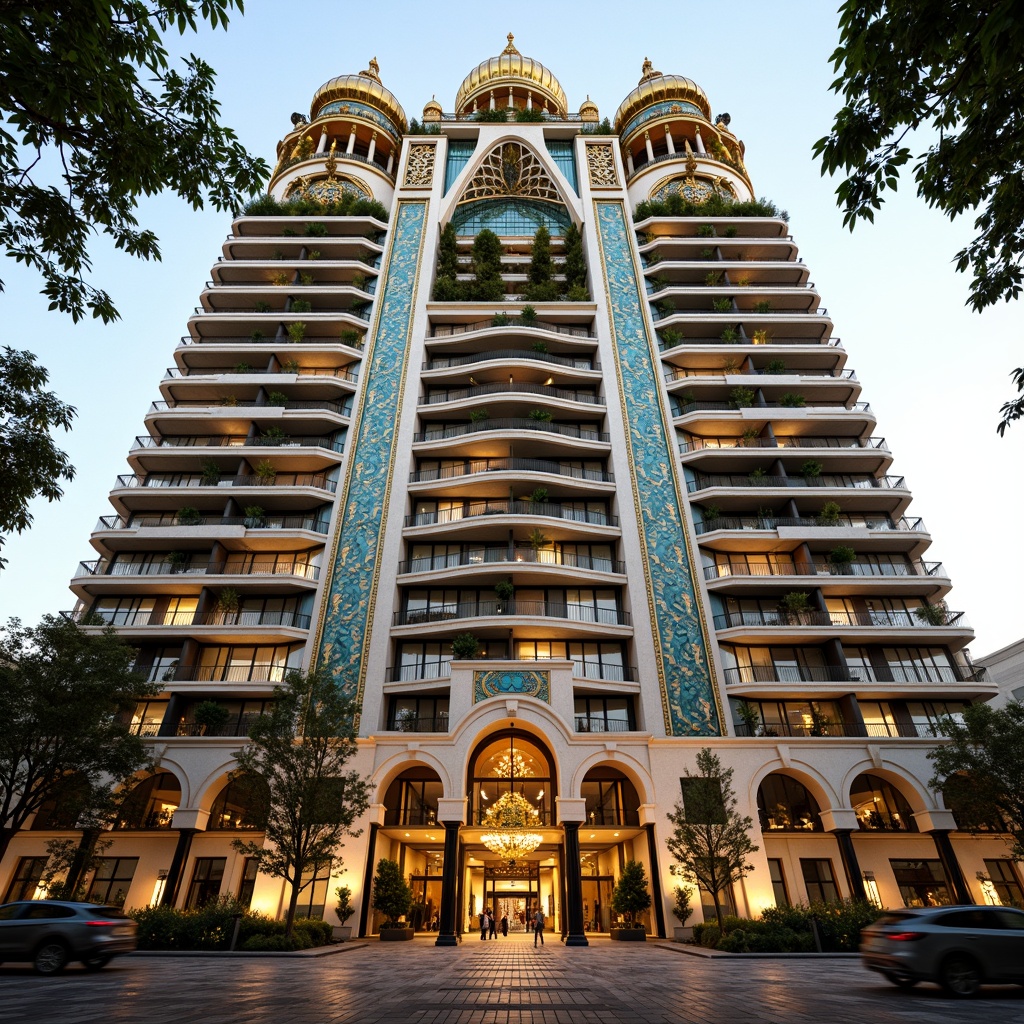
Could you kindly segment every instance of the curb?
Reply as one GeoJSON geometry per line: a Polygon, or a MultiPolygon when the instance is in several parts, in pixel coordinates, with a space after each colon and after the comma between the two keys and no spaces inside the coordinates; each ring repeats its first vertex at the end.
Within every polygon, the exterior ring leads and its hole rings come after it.
{"type": "Polygon", "coordinates": [[[803,953],[763,952],[733,953],[717,950],[713,950],[686,944],[665,941],[652,943],[657,947],[674,953],[708,959],[764,960],[860,960],[860,953],[803,953]]]}
{"type": "Polygon", "coordinates": [[[367,947],[367,942],[345,942],[322,947],[315,947],[309,950],[289,951],[252,951],[238,950],[234,951],[176,950],[165,951],[149,950],[140,950],[126,955],[133,957],[171,958],[175,957],[198,958],[320,958],[367,947]]]}

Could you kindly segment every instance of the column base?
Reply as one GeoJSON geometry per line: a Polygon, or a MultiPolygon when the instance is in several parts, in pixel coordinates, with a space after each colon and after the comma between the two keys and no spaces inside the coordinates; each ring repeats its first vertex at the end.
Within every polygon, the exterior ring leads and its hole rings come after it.
{"type": "Polygon", "coordinates": [[[564,941],[566,947],[575,946],[585,947],[590,945],[585,935],[579,934],[569,934],[564,941]]]}
{"type": "Polygon", "coordinates": [[[455,935],[439,935],[435,942],[435,946],[454,946],[458,945],[458,937],[455,935]]]}

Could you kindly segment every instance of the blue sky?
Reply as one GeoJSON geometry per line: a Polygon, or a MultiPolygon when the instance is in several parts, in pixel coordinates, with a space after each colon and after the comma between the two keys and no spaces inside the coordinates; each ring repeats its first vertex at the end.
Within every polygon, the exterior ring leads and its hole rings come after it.
{"type": "MultiPolygon", "coordinates": [[[[325,0],[248,0],[245,14],[224,31],[174,41],[180,52],[196,51],[216,68],[223,117],[250,150],[272,161],[293,111],[307,112],[315,88],[337,74],[357,72],[376,55],[383,80],[412,118],[433,95],[450,111],[460,82],[477,63],[501,51],[511,30],[520,51],[545,63],[558,77],[574,111],[588,94],[608,117],[637,82],[645,56],[660,70],[690,76],[706,90],[715,113],[729,111],[757,192],[790,211],[792,233],[856,370],[895,456],[892,473],[905,475],[915,497],[908,514],[922,516],[935,541],[925,557],[944,562],[955,583],[948,605],[966,612],[977,633],[975,657],[1011,643],[1024,633],[1004,551],[979,546],[1015,526],[1022,493],[1019,468],[1024,460],[1024,423],[1000,440],[995,431],[998,406],[1012,394],[1008,372],[1020,363],[1020,303],[976,314],[965,308],[969,280],[954,271],[952,255],[971,238],[971,217],[952,223],[916,199],[909,181],[887,202],[873,224],[845,231],[829,179],[821,177],[810,147],[828,131],[839,102],[828,89],[834,76],[828,58],[837,43],[836,15],[830,4],[815,2],[659,3],[624,5],[551,2],[506,13],[497,7],[396,2],[359,8],[325,0]]],[[[74,604],[66,585],[79,560],[96,557],[88,539],[98,517],[111,512],[106,499],[151,400],[159,398],[158,383],[230,227],[230,217],[213,211],[194,212],[170,195],[145,201],[139,219],[161,237],[162,263],[133,261],[96,240],[92,279],[112,293],[123,319],[113,326],[79,323],[47,310],[36,280],[5,259],[0,300],[6,345],[32,350],[50,370],[52,388],[79,409],[76,427],[64,444],[79,472],[60,504],[36,503],[34,529],[4,545],[10,568],[0,574],[0,621],[15,615],[29,622],[74,604]]]]}

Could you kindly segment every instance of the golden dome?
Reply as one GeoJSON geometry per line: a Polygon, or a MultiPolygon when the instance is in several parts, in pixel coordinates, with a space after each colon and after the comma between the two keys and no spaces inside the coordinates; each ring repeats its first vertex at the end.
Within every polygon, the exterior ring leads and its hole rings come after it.
{"type": "Polygon", "coordinates": [[[334,101],[351,100],[369,105],[384,115],[397,129],[400,134],[405,132],[407,125],[404,110],[394,95],[380,82],[378,62],[373,58],[366,69],[354,75],[342,75],[327,81],[315,92],[310,109],[310,119],[315,120],[321,113],[326,105],[334,101]]]}
{"type": "MultiPolygon", "coordinates": [[[[506,91],[511,86],[534,91],[534,104],[542,107],[544,99],[554,106],[556,113],[564,116],[567,110],[567,103],[564,91],[555,76],[537,60],[521,55],[514,45],[514,35],[508,33],[508,44],[501,54],[484,61],[466,76],[457,93],[455,105],[458,114],[472,109],[473,100],[483,97],[486,101],[483,106],[489,105],[490,91],[506,91]]],[[[502,96],[496,94],[496,102],[503,107],[502,96]]]]}
{"type": "Polygon", "coordinates": [[[592,101],[588,95],[584,102],[580,105],[579,112],[582,121],[587,122],[595,122],[599,121],[599,110],[596,104],[592,101]]]}
{"type": "Polygon", "coordinates": [[[424,122],[436,122],[440,121],[442,113],[442,107],[435,97],[431,97],[433,98],[425,104],[423,109],[422,116],[424,122]]]}
{"type": "Polygon", "coordinates": [[[642,77],[637,87],[621,102],[614,119],[614,128],[617,133],[621,133],[624,126],[628,124],[629,120],[642,110],[656,103],[667,101],[681,101],[689,103],[698,108],[707,120],[711,120],[711,108],[709,100],[700,86],[690,79],[679,75],[666,75],[654,70],[650,61],[645,58],[642,77]]]}

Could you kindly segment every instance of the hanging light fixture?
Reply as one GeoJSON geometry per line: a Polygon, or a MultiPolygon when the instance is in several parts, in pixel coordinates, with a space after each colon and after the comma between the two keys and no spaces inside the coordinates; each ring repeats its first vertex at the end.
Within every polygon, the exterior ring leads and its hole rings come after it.
{"type": "MultiPolygon", "coordinates": [[[[529,826],[539,825],[539,813],[524,796],[514,791],[516,764],[524,765],[522,758],[514,751],[514,736],[510,736],[510,750],[507,759],[510,782],[509,792],[501,795],[484,815],[483,824],[489,831],[481,835],[481,840],[488,850],[505,860],[512,862],[533,853],[543,840],[543,835],[528,831],[529,826]]],[[[504,765],[507,760],[503,757],[500,763],[504,765]]]]}

